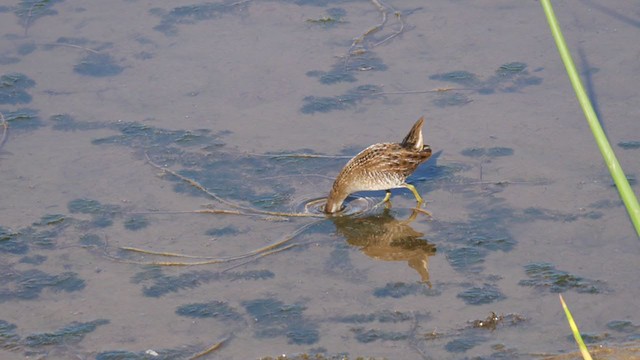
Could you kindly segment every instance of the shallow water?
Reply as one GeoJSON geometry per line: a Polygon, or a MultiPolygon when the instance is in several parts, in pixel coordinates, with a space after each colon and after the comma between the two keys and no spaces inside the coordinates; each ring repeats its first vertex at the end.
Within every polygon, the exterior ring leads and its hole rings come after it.
{"type": "MultiPolygon", "coordinates": [[[[579,109],[538,2],[485,1],[481,5],[465,1],[383,3],[389,17],[382,29],[355,41],[381,22],[381,9],[366,1],[299,1],[189,2],[22,1],[0,7],[0,109],[8,127],[0,126],[0,340],[2,359],[43,358],[138,359],[151,349],[166,359],[188,358],[222,341],[206,358],[247,359],[301,354],[396,359],[524,358],[575,351],[557,294],[563,293],[580,327],[592,343],[625,346],[639,339],[637,268],[640,251],[637,237],[579,109]],[[326,196],[334,178],[348,158],[373,142],[400,141],[417,118],[426,115],[425,138],[435,155],[409,179],[424,197],[430,214],[412,213],[413,195],[407,190],[394,190],[391,208],[380,207],[353,217],[289,217],[282,214],[302,212],[309,201],[326,196]]],[[[627,2],[572,1],[555,4],[563,30],[616,154],[638,194],[640,123],[635,93],[640,75],[636,47],[640,8],[627,2]]],[[[356,210],[376,205],[384,192],[357,195],[352,204],[356,210]]]]}

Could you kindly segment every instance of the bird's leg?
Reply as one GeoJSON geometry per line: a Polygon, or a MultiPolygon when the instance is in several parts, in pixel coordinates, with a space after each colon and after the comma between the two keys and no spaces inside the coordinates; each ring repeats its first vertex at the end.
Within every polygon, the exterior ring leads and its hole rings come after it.
{"type": "Polygon", "coordinates": [[[406,184],[405,182],[404,187],[405,187],[411,191],[415,197],[418,203],[418,205],[420,205],[424,203],[424,201],[414,186],[410,184],[406,184]]]}
{"type": "Polygon", "coordinates": [[[384,200],[383,198],[382,202],[387,204],[387,206],[392,202],[388,201],[391,199],[391,190],[387,190],[387,192],[384,196],[384,200]]]}
{"type": "Polygon", "coordinates": [[[414,213],[416,211],[421,212],[429,216],[429,217],[433,217],[431,213],[429,211],[420,208],[424,201],[417,191],[413,185],[409,184],[404,184],[405,187],[412,191],[412,192],[416,198],[417,202],[417,206],[414,210],[414,213]]]}

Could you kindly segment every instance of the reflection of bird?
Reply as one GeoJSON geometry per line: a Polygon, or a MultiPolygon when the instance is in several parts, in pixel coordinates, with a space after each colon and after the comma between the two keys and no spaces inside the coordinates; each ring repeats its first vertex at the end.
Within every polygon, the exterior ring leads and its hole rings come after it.
{"type": "Polygon", "coordinates": [[[414,186],[406,183],[406,178],[414,172],[417,167],[431,156],[431,149],[429,145],[424,145],[422,133],[422,127],[425,117],[421,117],[413,126],[408,134],[401,143],[381,143],[372,145],[362,151],[349,161],[338,175],[331,190],[324,209],[326,213],[334,213],[340,211],[343,202],[349,194],[360,191],[385,190],[387,191],[384,201],[388,201],[391,195],[390,189],[402,187],[408,188],[414,195],[420,205],[423,201],[414,186]]]}
{"type": "Polygon", "coordinates": [[[331,218],[335,225],[338,232],[344,236],[349,244],[358,247],[366,255],[377,260],[390,261],[407,261],[409,266],[418,272],[423,283],[430,285],[428,266],[428,257],[436,254],[436,246],[421,238],[424,234],[416,231],[409,225],[416,217],[418,211],[414,210],[410,218],[404,221],[395,220],[389,209],[384,209],[383,213],[360,218],[343,216],[331,218]]]}

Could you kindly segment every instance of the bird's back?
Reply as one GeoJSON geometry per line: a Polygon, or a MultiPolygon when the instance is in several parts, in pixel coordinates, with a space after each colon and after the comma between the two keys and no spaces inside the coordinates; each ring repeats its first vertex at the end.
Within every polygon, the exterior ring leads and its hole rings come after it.
{"type": "Polygon", "coordinates": [[[404,147],[400,144],[394,143],[382,143],[372,145],[361,152],[348,162],[336,179],[337,186],[344,186],[348,183],[351,191],[375,190],[384,190],[401,185],[406,179],[419,165],[430,157],[431,151],[429,148],[417,151],[404,147]]]}

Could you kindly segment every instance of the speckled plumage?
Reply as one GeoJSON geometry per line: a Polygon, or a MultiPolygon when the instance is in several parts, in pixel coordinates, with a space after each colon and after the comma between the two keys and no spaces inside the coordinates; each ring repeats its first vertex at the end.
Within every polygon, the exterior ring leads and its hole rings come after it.
{"type": "Polygon", "coordinates": [[[422,133],[422,127],[425,117],[421,117],[413,126],[408,134],[401,143],[381,143],[372,145],[362,151],[349,161],[338,175],[331,190],[325,206],[325,212],[334,213],[340,210],[343,202],[349,194],[360,191],[387,190],[394,188],[405,187],[411,189],[419,203],[423,201],[413,187],[405,182],[406,178],[414,172],[417,167],[431,156],[431,149],[429,145],[424,145],[422,133]]]}

